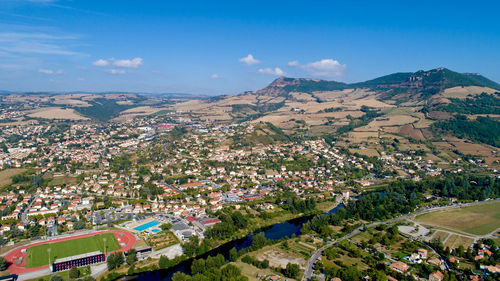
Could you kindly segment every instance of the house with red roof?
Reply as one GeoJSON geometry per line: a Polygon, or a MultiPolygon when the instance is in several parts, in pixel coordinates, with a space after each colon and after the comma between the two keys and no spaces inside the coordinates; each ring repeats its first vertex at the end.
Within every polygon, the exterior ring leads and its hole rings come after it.
{"type": "Polygon", "coordinates": [[[400,261],[398,261],[390,264],[390,268],[398,272],[405,274],[407,273],[409,269],[409,265],[406,264],[400,261]]]}

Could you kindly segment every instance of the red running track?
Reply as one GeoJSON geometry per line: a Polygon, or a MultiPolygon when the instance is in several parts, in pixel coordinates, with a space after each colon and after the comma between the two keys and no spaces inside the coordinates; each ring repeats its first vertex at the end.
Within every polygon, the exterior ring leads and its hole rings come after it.
{"type": "MultiPolygon", "coordinates": [[[[121,247],[122,248],[114,252],[123,252],[127,251],[131,249],[135,243],[136,239],[134,235],[129,232],[123,231],[100,231],[97,232],[56,239],[48,241],[44,241],[35,243],[25,246],[20,247],[12,251],[4,257],[9,265],[8,270],[13,274],[21,274],[35,271],[43,269],[49,268],[49,265],[33,268],[26,268],[26,257],[27,251],[22,252],[22,251],[34,246],[50,243],[54,243],[82,238],[106,233],[113,233],[113,234],[121,247]],[[14,263],[22,256],[22,263],[18,264],[14,263]],[[124,247],[121,243],[125,243],[124,247]],[[124,234],[121,237],[120,234],[124,234]]],[[[111,253],[107,253],[108,255],[111,253]]]]}

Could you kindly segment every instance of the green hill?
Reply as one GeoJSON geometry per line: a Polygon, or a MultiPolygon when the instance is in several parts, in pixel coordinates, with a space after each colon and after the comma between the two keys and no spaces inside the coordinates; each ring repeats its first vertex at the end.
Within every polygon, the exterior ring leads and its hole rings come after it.
{"type": "Polygon", "coordinates": [[[351,84],[349,85],[351,86],[373,88],[397,87],[422,89],[423,90],[431,88],[440,89],[444,89],[459,86],[474,86],[487,87],[500,90],[500,84],[497,83],[479,74],[461,73],[455,72],[445,68],[432,69],[434,70],[424,71],[421,70],[413,73],[409,72],[401,73],[396,73],[384,76],[371,80],[359,83],[351,84]]]}
{"type": "Polygon", "coordinates": [[[284,90],[288,92],[303,92],[310,93],[316,91],[327,91],[342,90],[348,88],[350,88],[348,84],[340,82],[335,81],[317,80],[304,79],[297,84],[288,85],[284,87],[284,90]]]}
{"type": "Polygon", "coordinates": [[[434,94],[448,88],[459,86],[472,86],[487,87],[500,90],[500,84],[497,83],[479,74],[463,73],[454,72],[446,68],[438,68],[427,71],[408,72],[394,73],[363,82],[349,84],[341,82],[311,79],[297,78],[288,78],[282,77],[275,80],[268,86],[256,92],[259,94],[267,94],[285,96],[291,92],[302,92],[311,93],[317,91],[330,91],[357,88],[369,88],[375,90],[392,90],[399,93],[410,89],[414,93],[429,93],[434,94]]]}
{"type": "Polygon", "coordinates": [[[400,73],[396,73],[387,75],[370,80],[363,82],[356,83],[352,84],[350,84],[350,86],[358,88],[369,88],[376,87],[393,85],[400,84],[409,80],[413,73],[409,72],[402,72],[400,73]]]}

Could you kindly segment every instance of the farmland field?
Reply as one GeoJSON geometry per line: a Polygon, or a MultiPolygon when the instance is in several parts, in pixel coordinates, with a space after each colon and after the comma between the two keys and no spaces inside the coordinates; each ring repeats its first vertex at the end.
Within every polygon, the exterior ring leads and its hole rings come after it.
{"type": "Polygon", "coordinates": [[[417,216],[415,220],[422,223],[426,223],[434,225],[442,226],[478,235],[484,235],[489,233],[500,227],[500,203],[498,202],[486,204],[466,207],[449,210],[433,212],[417,216]]]}
{"type": "Polygon", "coordinates": [[[163,231],[159,233],[152,236],[147,239],[149,245],[151,245],[154,250],[157,250],[165,248],[176,244],[180,242],[179,241],[175,235],[170,231],[163,231]]]}
{"type": "Polygon", "coordinates": [[[476,95],[485,92],[490,94],[496,92],[496,90],[490,88],[474,86],[464,87],[457,86],[457,87],[450,88],[446,89],[442,95],[443,96],[449,98],[465,98],[469,96],[470,95],[476,95]]]}
{"type": "Polygon", "coordinates": [[[51,248],[50,257],[51,263],[57,259],[96,251],[104,252],[104,244],[103,239],[106,238],[106,253],[120,249],[120,246],[112,233],[106,233],[72,240],[68,240],[50,244],[48,243],[35,246],[28,248],[27,253],[27,262],[26,267],[29,268],[37,267],[49,264],[49,254],[47,249],[51,248]]]}
{"type": "Polygon", "coordinates": [[[51,119],[59,119],[80,120],[88,120],[88,118],[81,115],[76,112],[72,109],[66,109],[55,107],[46,107],[48,108],[43,108],[36,111],[28,115],[30,117],[38,118],[51,119]]]}

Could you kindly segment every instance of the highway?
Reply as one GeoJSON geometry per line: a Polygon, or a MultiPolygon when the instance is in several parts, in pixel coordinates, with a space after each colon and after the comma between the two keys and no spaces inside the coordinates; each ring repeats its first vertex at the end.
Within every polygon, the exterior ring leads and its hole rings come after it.
{"type": "MultiPolygon", "coordinates": [[[[476,202],[464,204],[456,204],[440,207],[427,208],[402,216],[388,220],[384,221],[376,222],[366,225],[367,228],[376,226],[381,224],[385,224],[392,223],[409,219],[411,217],[435,211],[451,209],[465,207],[469,206],[486,204],[496,202],[500,202],[500,199],[495,200],[476,202]]],[[[358,234],[362,231],[363,227],[357,228],[347,235],[337,239],[331,241],[322,247],[316,250],[308,261],[305,268],[303,276],[301,280],[304,281],[310,280],[312,276],[315,264],[322,255],[323,251],[331,247],[335,244],[346,239],[349,239],[358,234]]]]}

